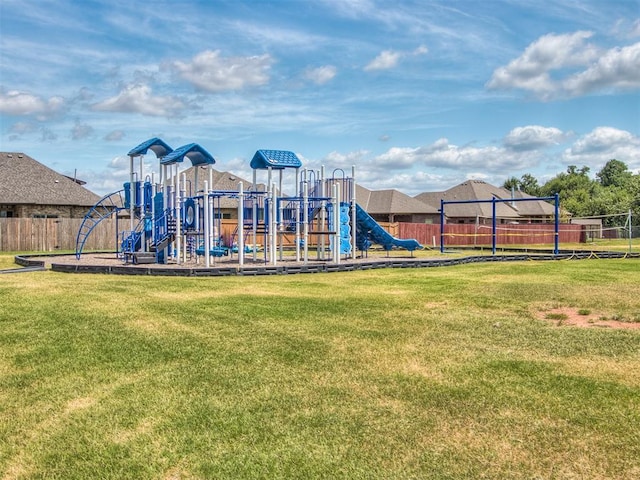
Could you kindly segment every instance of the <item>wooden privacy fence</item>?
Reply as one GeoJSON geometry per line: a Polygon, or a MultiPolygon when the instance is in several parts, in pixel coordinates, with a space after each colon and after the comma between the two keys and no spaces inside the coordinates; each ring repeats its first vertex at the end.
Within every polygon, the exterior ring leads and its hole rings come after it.
{"type": "MultiPolygon", "coordinates": [[[[59,250],[75,251],[76,235],[83,219],[53,218],[0,218],[0,251],[42,251],[51,252],[59,250]]],[[[554,244],[554,226],[550,224],[523,224],[521,225],[497,225],[497,245],[554,244]]],[[[492,240],[491,226],[478,226],[471,224],[446,224],[445,229],[445,245],[471,246],[476,245],[491,245],[492,240]]],[[[381,226],[393,236],[399,238],[413,238],[423,245],[440,246],[440,224],[396,223],[381,222],[381,226]]],[[[116,219],[105,220],[98,224],[85,243],[84,251],[97,250],[117,250],[116,219]]],[[[559,243],[577,243],[584,240],[582,225],[560,224],[559,229],[559,243]]],[[[232,238],[237,242],[236,236],[237,220],[224,220],[221,225],[222,229],[221,235],[226,242],[230,242],[232,238]]],[[[282,237],[283,245],[294,245],[295,235],[291,233],[282,237]]],[[[117,227],[121,230],[129,230],[128,220],[121,218],[117,227]]],[[[309,242],[314,245],[319,239],[312,235],[309,242]]],[[[262,244],[264,235],[258,235],[257,243],[262,244]]]]}
{"type": "MultiPolygon", "coordinates": [[[[553,224],[505,224],[496,226],[496,244],[501,245],[520,245],[553,244],[555,236],[553,224]]],[[[445,224],[445,245],[467,246],[492,244],[492,227],[488,225],[460,224],[445,224]]],[[[440,246],[440,224],[398,223],[398,238],[415,238],[421,245],[440,246]]],[[[559,243],[579,243],[583,237],[583,225],[559,224],[559,243]]]]}
{"type": "MultiPolygon", "coordinates": [[[[0,251],[37,251],[52,252],[60,250],[75,251],[77,234],[83,218],[0,218],[0,251]]],[[[116,250],[116,219],[107,219],[98,224],[85,243],[84,250],[116,250]]],[[[128,222],[120,220],[119,229],[128,228],[128,222]]]]}

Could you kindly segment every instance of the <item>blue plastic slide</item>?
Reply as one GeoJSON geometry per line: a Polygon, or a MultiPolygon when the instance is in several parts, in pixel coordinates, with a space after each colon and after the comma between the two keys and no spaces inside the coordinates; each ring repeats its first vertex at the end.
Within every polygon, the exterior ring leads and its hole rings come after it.
{"type": "Polygon", "coordinates": [[[371,243],[375,243],[380,245],[387,251],[391,250],[394,246],[405,249],[411,252],[417,249],[423,248],[417,240],[413,239],[399,239],[394,237],[390,234],[371,217],[360,205],[356,204],[356,241],[359,249],[366,250],[371,243]]]}

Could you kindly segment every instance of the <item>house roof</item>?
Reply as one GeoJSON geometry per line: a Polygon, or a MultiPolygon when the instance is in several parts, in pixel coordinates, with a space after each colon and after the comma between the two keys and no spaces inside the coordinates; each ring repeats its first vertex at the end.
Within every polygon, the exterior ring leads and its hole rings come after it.
{"type": "Polygon", "coordinates": [[[27,155],[19,152],[0,152],[0,203],[9,204],[64,205],[90,207],[99,201],[100,197],[82,186],[76,181],[64,175],[58,173],[27,155]]]}
{"type": "Polygon", "coordinates": [[[370,214],[394,214],[398,215],[407,214],[437,214],[439,210],[434,207],[409,196],[395,189],[379,190],[373,191],[359,185],[357,185],[356,196],[357,203],[370,214]]]}
{"type": "MultiPolygon", "coordinates": [[[[418,195],[414,198],[440,210],[441,201],[469,201],[498,199],[505,200],[523,198],[536,198],[523,192],[515,191],[512,198],[512,192],[501,187],[497,187],[480,180],[469,180],[442,192],[425,192],[418,195]]],[[[527,202],[502,202],[496,203],[496,217],[501,218],[511,218],[554,215],[555,210],[553,205],[542,200],[527,202]]],[[[474,217],[489,218],[493,216],[492,211],[493,207],[492,203],[481,203],[450,204],[445,206],[445,213],[448,218],[461,217],[467,218],[474,217]]]]}

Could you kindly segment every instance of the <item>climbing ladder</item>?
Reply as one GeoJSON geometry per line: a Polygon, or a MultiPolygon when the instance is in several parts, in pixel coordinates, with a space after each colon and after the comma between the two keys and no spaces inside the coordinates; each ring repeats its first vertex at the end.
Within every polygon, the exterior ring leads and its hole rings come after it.
{"type": "Polygon", "coordinates": [[[77,234],[75,255],[79,259],[86,241],[89,236],[99,223],[115,214],[124,208],[123,194],[125,190],[120,190],[104,197],[97,202],[88,212],[85,216],[77,234]]]}

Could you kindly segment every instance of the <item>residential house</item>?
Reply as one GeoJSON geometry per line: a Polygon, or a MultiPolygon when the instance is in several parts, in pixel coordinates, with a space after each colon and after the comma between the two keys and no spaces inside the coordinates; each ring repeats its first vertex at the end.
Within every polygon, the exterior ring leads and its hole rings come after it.
{"type": "MultiPolygon", "coordinates": [[[[494,186],[481,180],[469,180],[442,192],[425,192],[418,195],[414,198],[440,211],[442,201],[467,201],[490,200],[494,198],[507,201],[495,202],[495,215],[498,223],[543,223],[553,221],[555,214],[555,206],[547,201],[537,200],[532,196],[520,191],[511,191],[501,187],[494,186]],[[522,199],[531,197],[532,201],[508,201],[514,199],[522,199]]],[[[480,203],[471,203],[449,204],[445,205],[445,211],[446,223],[470,224],[491,224],[493,216],[493,205],[490,201],[480,203]]]]}
{"type": "Polygon", "coordinates": [[[381,190],[370,190],[357,184],[356,195],[356,202],[377,221],[382,222],[429,223],[435,223],[439,222],[439,204],[437,208],[431,205],[418,200],[395,189],[381,190]]]}
{"type": "Polygon", "coordinates": [[[100,197],[82,186],[82,182],[58,173],[27,155],[23,153],[0,152],[0,218],[15,217],[40,218],[83,218],[88,210],[99,201],[100,197]]]}

